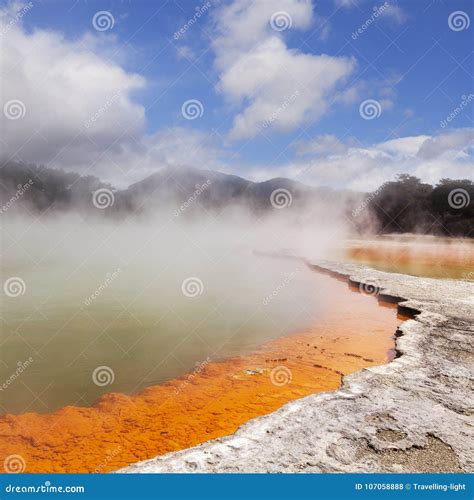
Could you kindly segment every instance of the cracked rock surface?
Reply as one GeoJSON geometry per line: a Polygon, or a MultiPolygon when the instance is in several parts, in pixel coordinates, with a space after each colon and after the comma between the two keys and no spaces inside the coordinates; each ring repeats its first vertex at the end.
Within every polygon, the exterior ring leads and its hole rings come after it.
{"type": "Polygon", "coordinates": [[[308,263],[319,270],[347,277],[353,285],[376,287],[381,298],[399,302],[400,310],[419,314],[402,324],[396,338],[397,358],[386,365],[369,368],[345,377],[340,390],[315,394],[287,404],[274,413],[254,419],[242,426],[232,435],[207,442],[195,447],[134,464],[119,471],[132,473],[179,472],[474,472],[473,366],[474,310],[474,283],[465,281],[430,279],[376,271],[360,265],[321,261],[308,263]]]}

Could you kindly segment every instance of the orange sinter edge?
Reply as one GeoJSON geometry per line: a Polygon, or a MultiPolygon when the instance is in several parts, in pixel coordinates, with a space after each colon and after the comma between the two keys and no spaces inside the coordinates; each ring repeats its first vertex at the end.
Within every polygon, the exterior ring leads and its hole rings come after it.
{"type": "Polygon", "coordinates": [[[0,457],[2,461],[12,455],[19,455],[25,460],[25,472],[104,472],[116,470],[129,464],[188,447],[235,432],[238,427],[252,418],[270,413],[288,402],[316,392],[335,390],[340,386],[342,376],[364,368],[386,363],[394,357],[394,333],[403,317],[397,315],[396,306],[378,303],[374,297],[351,291],[346,283],[326,277],[337,292],[335,301],[315,326],[265,344],[252,354],[216,362],[206,360],[191,373],[160,385],[151,386],[139,394],[129,396],[117,393],[109,393],[99,399],[93,407],[66,407],[49,414],[28,413],[20,415],[7,414],[0,417],[0,457]]]}

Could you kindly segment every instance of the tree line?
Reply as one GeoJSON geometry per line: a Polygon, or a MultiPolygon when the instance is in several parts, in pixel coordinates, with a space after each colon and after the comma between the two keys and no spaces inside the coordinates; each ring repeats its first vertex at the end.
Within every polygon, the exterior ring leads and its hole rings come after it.
{"type": "Polygon", "coordinates": [[[434,186],[422,182],[419,178],[405,174],[400,174],[395,181],[387,182],[371,194],[368,207],[375,217],[377,224],[377,232],[384,233],[421,233],[460,237],[474,237],[474,181],[467,179],[455,180],[446,178],[442,179],[434,186]]]}

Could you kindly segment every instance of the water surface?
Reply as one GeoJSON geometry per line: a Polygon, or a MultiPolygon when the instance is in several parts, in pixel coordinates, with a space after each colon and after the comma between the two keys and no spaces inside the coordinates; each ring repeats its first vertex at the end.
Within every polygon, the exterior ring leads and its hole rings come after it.
{"type": "Polygon", "coordinates": [[[285,244],[285,238],[294,243],[304,232],[301,228],[285,227],[282,222],[260,221],[232,213],[218,218],[201,216],[198,221],[170,215],[113,220],[72,215],[47,215],[37,218],[9,216],[2,219],[2,273],[4,287],[10,279],[15,286],[1,297],[0,412],[19,414],[31,411],[48,413],[66,405],[91,406],[98,397],[111,391],[132,394],[146,387],[180,376],[208,357],[216,360],[247,353],[263,343],[316,322],[319,312],[325,309],[329,299],[323,288],[316,286],[311,272],[299,262],[273,259],[254,254],[254,249],[277,248],[285,244]],[[95,380],[94,375],[99,367],[106,367],[111,380],[95,380]]]}
{"type": "Polygon", "coordinates": [[[383,271],[435,278],[474,280],[474,240],[470,239],[448,238],[442,237],[415,235],[391,235],[375,239],[363,240],[349,240],[340,252],[340,258],[346,260],[364,264],[383,271]]]}
{"type": "Polygon", "coordinates": [[[116,393],[105,394],[92,408],[68,407],[50,414],[29,413],[19,416],[0,416],[0,457],[18,453],[24,458],[27,472],[102,472],[119,468],[127,464],[191,446],[233,432],[242,424],[255,417],[275,410],[287,402],[316,392],[338,389],[343,375],[371,366],[385,363],[394,357],[394,331],[404,318],[397,317],[396,306],[379,304],[375,297],[350,290],[346,282],[312,272],[313,289],[310,293],[318,297],[322,290],[332,299],[313,324],[290,335],[280,336],[243,355],[219,361],[204,359],[185,375],[151,387],[132,397],[116,393]]]}

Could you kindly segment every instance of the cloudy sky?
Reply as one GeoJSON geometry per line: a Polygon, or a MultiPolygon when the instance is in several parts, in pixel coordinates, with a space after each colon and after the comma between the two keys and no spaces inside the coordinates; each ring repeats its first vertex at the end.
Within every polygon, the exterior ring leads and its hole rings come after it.
{"type": "Polygon", "coordinates": [[[369,190],[405,171],[433,183],[444,177],[474,179],[474,114],[473,57],[474,3],[469,0],[399,0],[374,2],[370,0],[176,0],[151,2],[144,0],[33,0],[29,2],[0,2],[1,87],[0,156],[93,174],[124,187],[167,165],[185,165],[219,170],[258,180],[284,175],[313,185],[369,190]]]}

